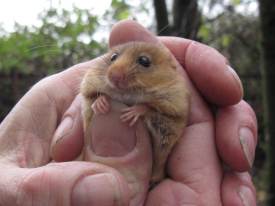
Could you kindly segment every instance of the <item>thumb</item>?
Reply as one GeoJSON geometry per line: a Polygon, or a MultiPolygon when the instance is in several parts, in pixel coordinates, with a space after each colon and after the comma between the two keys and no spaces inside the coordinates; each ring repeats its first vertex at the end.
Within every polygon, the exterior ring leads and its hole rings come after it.
{"type": "Polygon", "coordinates": [[[1,175],[0,186],[0,191],[5,189],[5,193],[0,192],[0,205],[18,205],[23,206],[27,205],[54,206],[80,206],[97,205],[106,206],[117,205],[121,206],[129,204],[129,189],[123,177],[116,171],[108,167],[99,164],[79,162],[67,162],[65,163],[52,163],[44,167],[29,169],[10,168],[2,170],[1,175]]]}
{"type": "MultiPolygon", "coordinates": [[[[102,115],[94,115],[93,124],[90,130],[91,134],[90,139],[91,144],[84,146],[87,153],[85,161],[95,162],[112,167],[121,174],[122,174],[130,188],[130,197],[131,195],[130,205],[139,205],[144,202],[148,187],[152,164],[150,140],[149,135],[142,121],[138,121],[136,125],[130,128],[128,124],[124,123],[120,120],[121,110],[127,106],[117,102],[111,101],[111,109],[108,114],[102,115]]],[[[64,113],[63,118],[56,131],[54,136],[51,150],[51,154],[54,160],[58,162],[72,160],[80,153],[83,142],[83,138],[81,114],[81,110],[80,106],[81,102],[81,97],[76,97],[66,112],[64,113]],[[71,120],[67,121],[69,117],[71,120]]]]}

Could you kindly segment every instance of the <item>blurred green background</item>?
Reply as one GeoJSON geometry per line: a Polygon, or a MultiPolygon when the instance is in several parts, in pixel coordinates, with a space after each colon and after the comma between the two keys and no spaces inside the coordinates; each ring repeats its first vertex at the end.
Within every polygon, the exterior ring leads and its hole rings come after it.
{"type": "Polygon", "coordinates": [[[96,12],[98,2],[84,9],[75,1],[74,6],[69,9],[62,6],[62,1],[43,1],[43,9],[37,16],[39,24],[30,25],[14,24],[12,30],[7,30],[0,18],[0,119],[1,122],[19,99],[35,82],[48,75],[60,71],[80,62],[91,59],[105,52],[107,48],[108,34],[112,25],[119,20],[130,18],[135,19],[158,35],[170,35],[193,39],[209,45],[220,51],[229,61],[231,65],[237,72],[241,78],[244,86],[244,98],[253,108],[257,114],[259,126],[259,143],[256,154],[255,165],[251,170],[257,189],[258,206],[275,205],[274,197],[275,193],[274,168],[275,155],[273,150],[274,146],[275,133],[271,123],[275,120],[273,108],[275,95],[272,89],[275,73],[274,63],[275,55],[275,35],[274,31],[275,25],[275,2],[271,0],[225,0],[150,0],[133,1],[127,0],[107,0],[101,13],[96,12]]]}

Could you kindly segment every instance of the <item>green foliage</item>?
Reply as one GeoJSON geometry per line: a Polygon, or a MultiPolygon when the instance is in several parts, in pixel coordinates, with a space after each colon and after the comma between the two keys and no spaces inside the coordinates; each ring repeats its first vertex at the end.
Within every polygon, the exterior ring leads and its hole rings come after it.
{"type": "Polygon", "coordinates": [[[123,0],[112,0],[111,6],[113,7],[114,11],[113,15],[113,19],[117,20],[121,20],[126,19],[128,18],[130,14],[130,10],[129,10],[130,8],[128,4],[123,0]]]}
{"type": "Polygon", "coordinates": [[[82,10],[76,8],[71,12],[64,10],[59,11],[55,9],[51,9],[42,14],[40,17],[43,26],[30,29],[17,24],[16,31],[7,36],[0,38],[0,56],[2,57],[0,63],[0,72],[9,73],[15,71],[26,74],[34,72],[42,72],[45,74],[51,73],[82,61],[93,58],[101,53],[105,46],[92,40],[92,37],[98,25],[98,20],[96,16],[91,16],[87,10],[82,10]]]}
{"type": "Polygon", "coordinates": [[[32,28],[16,24],[14,32],[7,34],[4,30],[0,30],[0,79],[1,83],[0,88],[1,92],[0,97],[1,101],[0,106],[0,121],[5,116],[11,107],[33,83],[45,76],[57,72],[75,64],[91,59],[103,53],[106,49],[106,42],[96,42],[93,37],[99,25],[98,17],[91,15],[88,10],[81,10],[75,7],[72,11],[53,9],[53,8],[42,13],[39,17],[42,23],[42,26],[32,28]]]}
{"type": "Polygon", "coordinates": [[[238,6],[241,2],[241,0],[231,0],[231,3],[236,6],[237,4],[238,6]]]}
{"type": "Polygon", "coordinates": [[[225,48],[229,47],[229,46],[231,42],[231,38],[233,38],[229,35],[226,34],[222,35],[221,39],[221,43],[219,44],[223,45],[221,46],[225,48]]]}
{"type": "Polygon", "coordinates": [[[198,32],[198,36],[205,41],[209,41],[211,29],[211,25],[204,23],[206,24],[201,25],[198,32]]]}

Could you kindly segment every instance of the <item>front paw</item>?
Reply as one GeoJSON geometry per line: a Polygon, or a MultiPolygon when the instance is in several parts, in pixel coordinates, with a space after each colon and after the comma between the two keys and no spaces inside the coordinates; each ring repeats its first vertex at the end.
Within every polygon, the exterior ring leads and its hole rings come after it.
{"type": "Polygon", "coordinates": [[[122,112],[123,113],[120,118],[123,121],[121,122],[126,122],[130,121],[129,125],[132,126],[136,123],[140,116],[142,116],[148,111],[148,107],[146,105],[140,104],[138,105],[136,105],[123,109],[122,112]]]}
{"type": "Polygon", "coordinates": [[[110,110],[110,105],[108,99],[105,95],[100,95],[94,102],[91,106],[92,109],[95,114],[107,114],[110,110]]]}

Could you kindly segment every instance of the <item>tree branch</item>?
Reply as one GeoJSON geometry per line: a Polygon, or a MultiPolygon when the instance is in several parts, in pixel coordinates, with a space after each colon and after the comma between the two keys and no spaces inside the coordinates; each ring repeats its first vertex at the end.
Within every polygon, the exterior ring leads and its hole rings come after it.
{"type": "Polygon", "coordinates": [[[154,0],[154,5],[155,13],[157,24],[157,30],[159,35],[171,35],[170,27],[169,22],[167,9],[166,2],[165,0],[154,0]]]}
{"type": "Polygon", "coordinates": [[[197,1],[191,0],[174,0],[173,9],[173,25],[175,33],[174,35],[183,37],[187,38],[196,39],[197,32],[200,25],[201,15],[199,10],[198,9],[197,1]]]}

